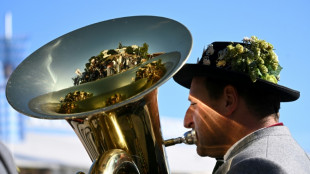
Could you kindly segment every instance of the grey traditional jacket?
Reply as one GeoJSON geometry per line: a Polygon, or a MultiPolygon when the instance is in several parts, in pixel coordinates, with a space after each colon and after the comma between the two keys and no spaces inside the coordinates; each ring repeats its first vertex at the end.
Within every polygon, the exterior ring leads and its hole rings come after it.
{"type": "Polygon", "coordinates": [[[247,136],[240,140],[231,147],[228,151],[224,157],[224,163],[216,172],[216,174],[263,174],[310,174],[310,158],[305,152],[297,143],[293,138],[290,133],[288,128],[284,126],[273,126],[275,127],[264,128],[257,131],[247,136]]]}

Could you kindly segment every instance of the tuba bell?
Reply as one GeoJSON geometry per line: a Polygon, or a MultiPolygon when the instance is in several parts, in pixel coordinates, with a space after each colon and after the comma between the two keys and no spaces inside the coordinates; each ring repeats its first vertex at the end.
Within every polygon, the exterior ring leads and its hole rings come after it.
{"type": "Polygon", "coordinates": [[[148,16],[133,16],[104,21],[86,26],[61,36],[41,47],[25,59],[14,71],[7,82],[6,93],[7,99],[14,109],[25,115],[41,119],[62,119],[67,121],[81,141],[93,163],[89,170],[89,174],[114,173],[136,173],[145,174],[149,173],[160,174],[170,173],[165,152],[165,147],[179,143],[193,144],[195,140],[195,131],[190,131],[181,137],[164,141],[162,137],[157,100],[158,87],[171,78],[185,63],[191,51],[192,45],[192,38],[188,29],[179,22],[164,17],[148,16]],[[140,45],[147,42],[149,52],[161,54],[125,71],[98,80],[77,85],[73,85],[72,78],[76,69],[82,69],[89,57],[102,51],[116,47],[120,42],[124,45],[140,45]],[[74,112],[66,113],[59,113],[60,98],[75,91],[86,91],[92,94],[90,98],[76,103],[80,108],[74,112]],[[133,82],[139,70],[155,61],[160,61],[165,68],[165,73],[156,81],[149,81],[146,77],[133,82]],[[123,100],[107,105],[107,99],[113,94],[122,94],[123,100]]]}

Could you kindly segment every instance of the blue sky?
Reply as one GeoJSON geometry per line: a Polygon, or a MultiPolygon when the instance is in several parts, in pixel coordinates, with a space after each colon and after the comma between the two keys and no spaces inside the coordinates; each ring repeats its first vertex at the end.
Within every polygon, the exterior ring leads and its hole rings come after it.
{"type": "MultiPolygon", "coordinates": [[[[308,80],[310,59],[309,54],[310,42],[310,13],[309,9],[310,1],[306,0],[293,0],[287,1],[279,0],[243,1],[239,0],[231,1],[226,0],[212,1],[205,0],[197,1],[169,1],[165,0],[149,1],[145,0],[127,1],[101,1],[97,0],[89,1],[67,0],[41,1],[29,0],[31,1],[0,0],[0,35],[4,35],[4,16],[6,12],[11,12],[13,16],[13,37],[27,36],[29,40],[28,55],[50,41],[68,32],[93,23],[120,17],[142,15],[150,15],[167,17],[179,21],[189,29],[193,38],[193,49],[187,62],[194,63],[201,54],[204,47],[214,41],[241,41],[243,37],[254,35],[273,44],[279,57],[280,64],[283,68],[279,84],[301,91],[301,98],[295,102],[281,104],[280,120],[289,127],[294,137],[309,154],[310,152],[310,116],[309,112],[310,102],[310,84],[308,80]]],[[[171,79],[159,88],[159,108],[161,117],[173,117],[182,120],[189,103],[187,100],[188,90],[178,85],[171,79]]]]}

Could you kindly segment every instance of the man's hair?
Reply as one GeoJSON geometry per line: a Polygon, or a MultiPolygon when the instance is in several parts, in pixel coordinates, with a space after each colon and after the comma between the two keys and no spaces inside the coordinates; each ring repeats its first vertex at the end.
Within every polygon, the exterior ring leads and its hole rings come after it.
{"type": "Polygon", "coordinates": [[[262,119],[270,115],[274,115],[275,119],[277,120],[279,119],[280,99],[278,95],[271,91],[261,89],[252,84],[254,83],[252,82],[248,83],[244,82],[245,83],[226,80],[207,77],[206,82],[206,88],[209,92],[209,95],[211,99],[218,99],[223,93],[224,88],[228,85],[231,85],[235,87],[238,93],[238,95],[242,97],[245,101],[249,110],[260,119],[262,119]]]}

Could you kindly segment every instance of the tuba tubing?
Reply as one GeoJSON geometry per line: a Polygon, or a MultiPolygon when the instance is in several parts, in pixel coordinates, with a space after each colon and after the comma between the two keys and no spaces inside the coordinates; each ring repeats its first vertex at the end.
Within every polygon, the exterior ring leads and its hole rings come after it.
{"type": "Polygon", "coordinates": [[[119,173],[138,174],[140,174],[139,170],[132,158],[125,151],[118,149],[113,149],[106,152],[95,161],[91,167],[89,174],[96,174],[100,173],[104,174],[119,173]]]}
{"type": "Polygon", "coordinates": [[[196,130],[193,130],[185,132],[183,136],[181,137],[174,138],[166,140],[164,142],[165,147],[166,147],[174,145],[183,143],[186,144],[191,145],[196,143],[197,139],[195,131],[196,130]]]}

